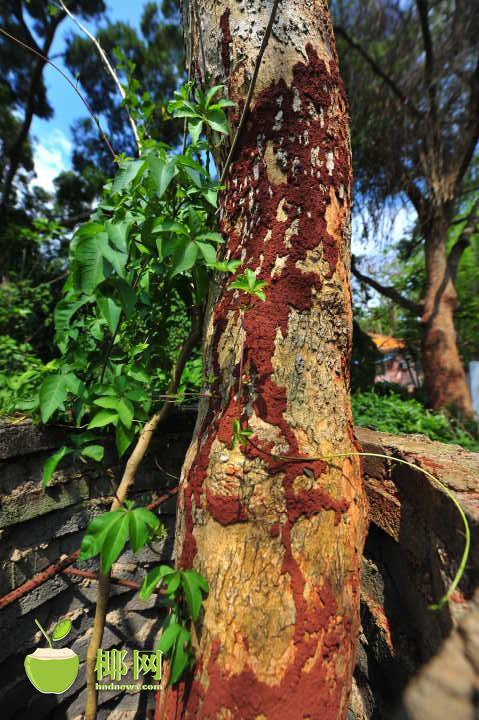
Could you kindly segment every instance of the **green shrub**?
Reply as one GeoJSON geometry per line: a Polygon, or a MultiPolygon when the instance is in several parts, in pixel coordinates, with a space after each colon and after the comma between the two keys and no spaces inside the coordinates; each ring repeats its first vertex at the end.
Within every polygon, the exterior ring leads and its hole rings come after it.
{"type": "Polygon", "coordinates": [[[454,443],[475,451],[479,451],[479,437],[467,431],[458,421],[443,414],[430,411],[414,399],[404,399],[394,392],[387,395],[379,395],[374,392],[356,392],[352,398],[353,414],[356,425],[394,434],[403,434],[420,433],[431,439],[447,443],[454,443]]]}

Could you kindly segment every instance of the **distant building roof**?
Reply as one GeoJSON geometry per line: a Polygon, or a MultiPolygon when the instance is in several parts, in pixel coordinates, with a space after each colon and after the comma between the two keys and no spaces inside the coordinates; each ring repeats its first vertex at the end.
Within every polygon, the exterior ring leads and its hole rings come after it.
{"type": "Polygon", "coordinates": [[[376,333],[369,332],[368,335],[372,340],[379,351],[383,353],[387,353],[393,351],[403,350],[405,347],[405,342],[400,339],[376,333]]]}

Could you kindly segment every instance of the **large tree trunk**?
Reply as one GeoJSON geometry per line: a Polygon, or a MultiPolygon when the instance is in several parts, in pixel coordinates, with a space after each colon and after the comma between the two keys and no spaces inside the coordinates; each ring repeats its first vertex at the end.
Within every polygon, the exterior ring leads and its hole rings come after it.
{"type": "MultiPolygon", "coordinates": [[[[176,554],[179,567],[195,567],[207,577],[211,588],[199,630],[198,660],[191,681],[160,700],[157,716],[238,720],[308,718],[337,720],[345,717],[354,662],[359,608],[359,569],[367,515],[357,457],[338,457],[327,463],[328,455],[355,452],[348,384],[352,318],[349,276],[349,220],[351,196],[351,169],[347,110],[326,0],[282,0],[260,71],[251,107],[220,202],[227,257],[242,259],[240,273],[251,267],[266,283],[266,302],[228,289],[229,279],[220,278],[212,293],[206,328],[206,375],[215,377],[210,397],[202,402],[194,438],[187,455],[180,484],[176,554]],[[234,419],[255,431],[250,444],[232,449],[234,419]],[[289,461],[276,456],[319,457],[325,460],[289,461]]],[[[272,1],[197,0],[209,83],[225,82],[230,95],[242,108],[272,1]]],[[[204,78],[197,20],[194,25],[193,68],[204,78]]],[[[239,114],[231,117],[233,133],[239,114]]]]}
{"type": "Polygon", "coordinates": [[[446,248],[446,239],[448,224],[447,213],[441,212],[428,226],[426,232],[426,257],[427,287],[424,302],[422,344],[422,358],[425,386],[431,406],[436,409],[443,409],[453,406],[460,410],[465,416],[472,416],[473,412],[472,403],[465,372],[458,350],[454,322],[454,313],[457,301],[457,294],[449,272],[446,248]]]}

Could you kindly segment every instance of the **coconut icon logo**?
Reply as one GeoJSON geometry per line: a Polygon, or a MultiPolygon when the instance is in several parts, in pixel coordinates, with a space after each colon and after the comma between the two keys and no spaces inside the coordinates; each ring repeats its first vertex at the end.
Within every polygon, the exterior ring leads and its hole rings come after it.
{"type": "Polygon", "coordinates": [[[48,647],[38,649],[26,656],[24,663],[26,674],[33,686],[40,692],[46,694],[61,694],[70,688],[77,676],[79,664],[79,658],[73,651],[68,648],[55,649],[51,641],[58,641],[63,639],[69,634],[72,623],[69,619],[60,620],[53,629],[49,636],[37,619],[34,620],[48,643],[48,647]]]}

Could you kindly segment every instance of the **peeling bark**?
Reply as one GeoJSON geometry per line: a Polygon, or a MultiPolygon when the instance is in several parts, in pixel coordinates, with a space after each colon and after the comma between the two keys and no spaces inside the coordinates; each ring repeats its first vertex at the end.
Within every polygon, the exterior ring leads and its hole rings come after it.
{"type": "MultiPolygon", "coordinates": [[[[185,459],[179,493],[176,556],[178,567],[195,567],[207,577],[211,588],[199,629],[198,661],[192,677],[161,701],[161,717],[257,720],[311,718],[334,720],[345,718],[354,663],[359,604],[359,568],[366,523],[365,503],[358,459],[290,461],[271,455],[320,457],[356,450],[348,389],[352,322],[349,277],[349,221],[351,197],[351,167],[347,107],[339,72],[326,0],[281,1],[249,111],[220,201],[220,221],[227,259],[241,259],[240,273],[251,267],[267,284],[265,302],[228,288],[230,278],[219,278],[211,294],[206,329],[205,372],[214,379],[211,396],[202,401],[194,437],[185,459]],[[232,423],[238,417],[255,432],[251,444],[232,450],[232,423]]],[[[270,0],[243,2],[198,0],[209,83],[224,82],[239,107],[230,116],[233,135],[271,8],[270,0]]],[[[193,68],[202,67],[197,26],[193,38],[193,68]]],[[[220,170],[226,148],[217,151],[220,170]]],[[[183,6],[184,19],[191,15],[183,6]]]]}

